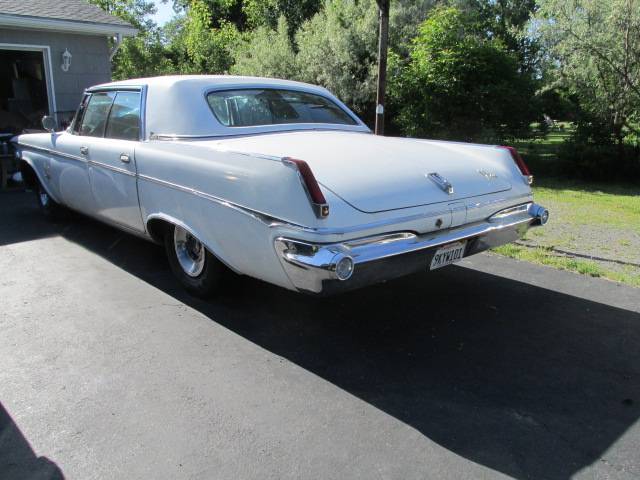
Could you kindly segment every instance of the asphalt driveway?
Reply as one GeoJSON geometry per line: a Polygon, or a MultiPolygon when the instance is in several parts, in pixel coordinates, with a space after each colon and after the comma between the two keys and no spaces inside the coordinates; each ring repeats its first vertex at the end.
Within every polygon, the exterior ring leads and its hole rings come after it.
{"type": "Polygon", "coordinates": [[[478,255],[456,266],[324,300],[305,297],[245,277],[231,280],[220,297],[207,303],[188,297],[171,277],[161,248],[79,216],[54,226],[43,221],[29,195],[17,192],[0,194],[0,478],[139,479],[352,479],[496,478],[539,479],[594,478],[640,478],[640,290],[496,256],[478,255]]]}

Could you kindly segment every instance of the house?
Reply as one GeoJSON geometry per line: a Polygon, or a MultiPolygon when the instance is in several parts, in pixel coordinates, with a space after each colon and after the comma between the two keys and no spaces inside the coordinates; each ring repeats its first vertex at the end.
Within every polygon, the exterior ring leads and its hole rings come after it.
{"type": "Polygon", "coordinates": [[[134,36],[138,32],[128,23],[83,0],[0,0],[0,133],[18,133],[26,128],[40,128],[41,117],[46,114],[53,115],[61,127],[71,119],[86,87],[111,80],[110,60],[124,36],[134,36]]]}

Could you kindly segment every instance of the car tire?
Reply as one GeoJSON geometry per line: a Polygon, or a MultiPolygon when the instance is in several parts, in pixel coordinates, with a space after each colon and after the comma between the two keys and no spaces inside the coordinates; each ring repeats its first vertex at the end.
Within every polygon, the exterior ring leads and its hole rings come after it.
{"type": "Polygon", "coordinates": [[[166,229],[164,240],[165,248],[171,270],[189,293],[201,298],[207,298],[213,296],[218,290],[226,268],[215,256],[210,253],[200,241],[184,228],[174,225],[166,229]]]}
{"type": "Polygon", "coordinates": [[[46,219],[53,221],[61,220],[64,216],[65,208],[51,197],[39,180],[36,180],[34,188],[37,203],[41,212],[46,219]]]}

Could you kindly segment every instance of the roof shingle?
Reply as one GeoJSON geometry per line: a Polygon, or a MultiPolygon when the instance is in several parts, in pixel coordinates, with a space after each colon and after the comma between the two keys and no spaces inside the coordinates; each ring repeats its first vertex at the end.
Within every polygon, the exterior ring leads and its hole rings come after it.
{"type": "Polygon", "coordinates": [[[128,26],[132,25],[117,17],[106,12],[96,5],[89,4],[86,0],[0,0],[0,14],[42,18],[111,25],[128,26]]]}

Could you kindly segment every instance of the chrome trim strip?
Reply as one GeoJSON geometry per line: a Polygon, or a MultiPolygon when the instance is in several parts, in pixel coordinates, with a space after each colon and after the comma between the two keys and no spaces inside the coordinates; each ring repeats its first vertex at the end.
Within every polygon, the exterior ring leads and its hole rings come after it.
{"type": "MultiPolygon", "coordinates": [[[[235,133],[222,133],[198,135],[177,134],[167,133],[150,133],[149,140],[169,141],[192,140],[221,139],[248,136],[275,134],[297,132],[324,131],[346,131],[352,133],[356,133],[371,134],[371,131],[366,126],[352,125],[350,129],[342,128],[335,128],[331,126],[332,124],[317,124],[309,123],[307,124],[296,124],[300,126],[310,125],[314,127],[304,128],[276,129],[257,132],[245,132],[239,131],[235,133]],[[321,127],[315,125],[326,125],[321,127]]],[[[227,127],[230,128],[258,128],[256,127],[227,127]]],[[[343,125],[335,124],[340,127],[344,127],[343,125]]],[[[283,124],[274,124],[278,126],[283,124]]]]}
{"type": "MultiPolygon", "coordinates": [[[[291,228],[299,231],[321,235],[342,235],[370,229],[389,226],[433,217],[450,213],[450,209],[422,213],[382,220],[353,226],[332,228],[328,227],[311,227],[284,220],[256,210],[195,189],[142,174],[138,174],[138,178],[186,193],[190,193],[215,202],[221,205],[229,207],[246,214],[272,228],[283,227],[291,228]]],[[[474,208],[508,201],[529,200],[532,195],[519,195],[511,198],[502,198],[475,205],[474,208]]]]}
{"type": "MultiPolygon", "coordinates": [[[[345,227],[313,227],[302,225],[283,219],[265,213],[198,190],[143,174],[137,174],[94,161],[88,161],[82,158],[56,152],[45,148],[19,143],[23,146],[48,153],[64,156],[77,161],[95,164],[125,174],[183,192],[193,194],[243,213],[257,220],[271,228],[285,227],[302,232],[320,235],[343,235],[365,230],[395,225],[429,218],[450,213],[450,209],[434,211],[380,220],[368,223],[345,227]]],[[[468,209],[481,208],[509,201],[523,203],[531,200],[532,196],[530,193],[525,195],[518,195],[511,197],[502,197],[484,202],[479,202],[465,207],[468,209]]]]}
{"type": "Polygon", "coordinates": [[[146,139],[146,109],[148,86],[143,84],[141,91],[141,99],[139,125],[140,125],[139,140],[144,142],[146,139]]]}
{"type": "Polygon", "coordinates": [[[103,168],[119,173],[134,177],[137,177],[136,173],[117,167],[112,166],[104,163],[93,160],[87,160],[87,159],[62,152],[49,149],[43,147],[35,146],[23,143],[18,143],[18,145],[38,151],[65,158],[87,164],[103,168]]]}
{"type": "Polygon", "coordinates": [[[128,170],[100,162],[92,160],[89,160],[88,163],[89,165],[96,166],[102,168],[122,174],[133,177],[137,176],[135,172],[128,171],[128,170]]]}
{"type": "Polygon", "coordinates": [[[493,221],[501,219],[505,217],[515,215],[521,213],[527,212],[532,204],[530,202],[523,204],[519,205],[502,210],[492,215],[489,219],[489,221],[493,221]]]}
{"type": "Polygon", "coordinates": [[[89,162],[84,158],[70,154],[65,153],[43,147],[28,144],[21,142],[17,142],[18,145],[22,147],[49,154],[61,157],[80,162],[87,164],[89,162]]]}
{"type": "Polygon", "coordinates": [[[104,84],[87,88],[85,91],[88,93],[93,93],[107,91],[140,91],[147,86],[142,84],[137,85],[133,84],[126,85],[122,84],[104,84]]]}
{"type": "Polygon", "coordinates": [[[245,214],[257,220],[271,228],[275,227],[284,226],[303,231],[313,232],[313,228],[307,227],[271,216],[267,214],[235,203],[195,189],[170,182],[146,175],[142,174],[137,174],[138,178],[170,188],[187,193],[193,194],[200,197],[214,202],[222,206],[228,207],[245,214]]]}

